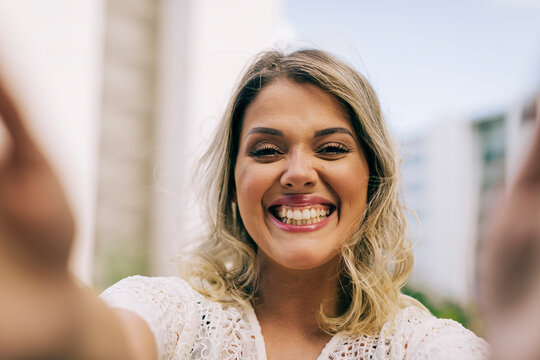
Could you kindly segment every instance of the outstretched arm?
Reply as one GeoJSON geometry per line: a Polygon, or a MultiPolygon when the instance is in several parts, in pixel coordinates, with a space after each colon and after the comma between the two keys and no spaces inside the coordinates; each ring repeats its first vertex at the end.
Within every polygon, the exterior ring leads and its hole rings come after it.
{"type": "Polygon", "coordinates": [[[493,347],[493,355],[495,359],[540,359],[540,353],[540,260],[540,98],[536,108],[536,127],[532,145],[526,157],[525,161],[498,214],[492,234],[487,240],[482,266],[481,300],[486,321],[488,335],[493,347]]]}
{"type": "Polygon", "coordinates": [[[77,285],[69,275],[67,267],[70,250],[74,236],[74,220],[63,191],[51,167],[25,127],[22,112],[0,78],[0,118],[7,131],[9,143],[0,161],[0,359],[156,359],[155,341],[146,323],[132,312],[111,309],[89,291],[77,285]]]}

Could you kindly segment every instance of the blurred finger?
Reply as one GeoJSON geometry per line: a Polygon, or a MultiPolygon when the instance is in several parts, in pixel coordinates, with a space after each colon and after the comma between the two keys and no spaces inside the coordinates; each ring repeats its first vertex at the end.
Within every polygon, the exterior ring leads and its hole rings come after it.
{"type": "Polygon", "coordinates": [[[3,79],[0,76],[0,115],[10,137],[11,137],[12,141],[13,156],[17,159],[23,154],[27,154],[31,151],[34,152],[35,148],[22,119],[21,113],[16,103],[9,92],[3,79]]]}

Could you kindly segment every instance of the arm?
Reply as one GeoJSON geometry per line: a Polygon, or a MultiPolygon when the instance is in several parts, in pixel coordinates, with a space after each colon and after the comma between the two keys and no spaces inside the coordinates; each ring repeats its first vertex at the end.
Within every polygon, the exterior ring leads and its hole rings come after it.
{"type": "Polygon", "coordinates": [[[493,232],[485,243],[485,249],[482,255],[480,289],[481,303],[489,339],[493,346],[493,354],[495,359],[538,359],[540,355],[538,344],[540,340],[540,136],[540,113],[537,102],[536,119],[537,123],[532,145],[515,182],[511,187],[507,197],[500,208],[493,224],[493,232]]]}
{"type": "Polygon", "coordinates": [[[90,292],[77,285],[69,275],[67,265],[74,234],[74,221],[62,189],[49,164],[25,128],[21,112],[0,78],[0,116],[8,134],[9,144],[0,162],[0,359],[43,359],[47,358],[72,359],[157,359],[155,340],[146,323],[139,317],[131,312],[111,309],[90,292]]]}
{"type": "Polygon", "coordinates": [[[72,314],[76,320],[71,325],[73,334],[60,337],[61,343],[56,351],[61,353],[60,358],[88,360],[93,359],[150,360],[157,360],[157,351],[154,337],[147,324],[141,317],[131,311],[119,309],[113,309],[109,307],[88,290],[78,287],[75,296],[69,305],[74,307],[72,314]]]}

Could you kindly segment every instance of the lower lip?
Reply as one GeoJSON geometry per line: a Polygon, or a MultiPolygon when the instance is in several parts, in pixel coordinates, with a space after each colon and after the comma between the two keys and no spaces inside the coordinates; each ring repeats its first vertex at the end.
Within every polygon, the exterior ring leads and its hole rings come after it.
{"type": "Polygon", "coordinates": [[[333,217],[336,212],[336,210],[325,219],[317,223],[313,224],[299,225],[295,225],[284,223],[279,220],[274,216],[270,214],[271,219],[277,227],[285,231],[292,232],[309,232],[318,230],[325,226],[333,217]]]}

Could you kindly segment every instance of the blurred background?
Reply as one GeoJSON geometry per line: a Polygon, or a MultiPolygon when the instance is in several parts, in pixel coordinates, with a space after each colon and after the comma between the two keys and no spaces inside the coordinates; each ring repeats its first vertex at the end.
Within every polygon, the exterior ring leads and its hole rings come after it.
{"type": "Polygon", "coordinates": [[[174,257],[199,233],[201,213],[194,194],[192,169],[211,136],[243,67],[260,51],[274,46],[289,51],[301,47],[318,47],[331,52],[353,65],[370,80],[380,97],[384,113],[402,149],[405,202],[418,217],[420,226],[411,211],[411,231],[415,241],[415,270],[406,291],[426,303],[437,315],[452,317],[473,328],[478,328],[474,307],[475,259],[502,187],[512,180],[533,130],[533,99],[540,89],[540,0],[508,0],[402,1],[216,0],[0,0],[0,71],[12,83],[33,130],[61,176],[78,221],[78,235],[72,262],[73,271],[82,281],[100,290],[131,274],[175,275],[174,257]]]}

